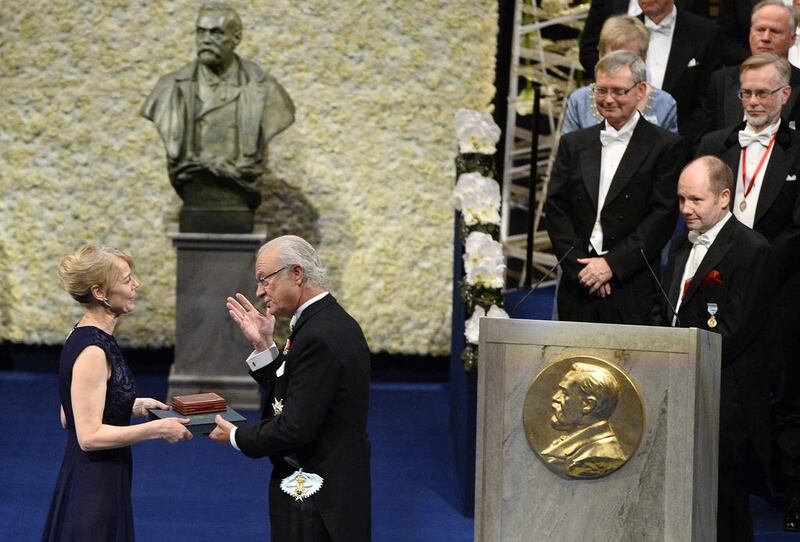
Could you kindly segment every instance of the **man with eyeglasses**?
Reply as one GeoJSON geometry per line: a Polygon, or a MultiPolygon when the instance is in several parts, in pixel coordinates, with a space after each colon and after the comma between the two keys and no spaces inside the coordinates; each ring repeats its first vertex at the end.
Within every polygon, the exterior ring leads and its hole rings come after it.
{"type": "Polygon", "coordinates": [[[545,224],[557,256],[563,259],[557,311],[561,320],[630,324],[647,324],[656,291],[643,259],[654,262],[673,231],[677,216],[676,183],[686,155],[682,137],[645,121],[636,109],[645,89],[646,67],[640,56],[627,51],[617,51],[604,56],[597,65],[597,79],[594,91],[598,110],[605,120],[600,124],[563,135],[551,175],[545,210],[545,224]]]}
{"type": "Polygon", "coordinates": [[[328,292],[325,268],[313,247],[297,236],[283,236],[269,242],[260,249],[255,264],[257,286],[256,295],[267,307],[262,315],[241,292],[227,300],[228,312],[255,350],[247,360],[251,376],[264,387],[267,399],[260,423],[236,427],[217,416],[217,426],[210,435],[213,440],[230,445],[252,458],[269,456],[273,464],[269,490],[271,540],[275,542],[367,542],[371,535],[370,474],[370,445],[366,430],[370,374],[370,353],[360,326],[328,292]],[[281,352],[276,345],[273,336],[276,316],[291,317],[291,334],[281,352]]]}
{"type": "MultiPolygon", "coordinates": [[[[732,200],[732,211],[738,220],[762,234],[772,245],[778,265],[779,294],[772,315],[775,322],[775,342],[784,344],[785,368],[779,357],[773,359],[770,369],[775,392],[785,391],[775,411],[778,422],[778,433],[792,438],[778,438],[779,450],[783,451],[789,463],[800,455],[800,445],[795,444],[800,438],[800,407],[795,396],[800,379],[793,357],[800,349],[800,272],[800,180],[800,134],[789,128],[781,113],[792,92],[789,85],[791,68],[787,59],[766,53],[752,56],[741,64],[739,96],[746,120],[732,127],[712,132],[703,138],[698,153],[718,155],[736,174],[736,186],[732,200]]],[[[798,496],[800,473],[796,464],[784,474],[793,480],[793,492],[798,496]]],[[[799,529],[799,511],[795,510],[791,523],[799,529]]]]}
{"type": "MultiPolygon", "coordinates": [[[[790,48],[795,42],[795,34],[798,18],[793,8],[784,4],[782,0],[763,0],[753,7],[749,35],[750,54],[772,53],[782,58],[787,58],[790,48]]],[[[704,106],[705,112],[705,132],[731,127],[744,119],[743,103],[738,96],[740,66],[736,65],[719,69],[712,74],[704,106]]],[[[797,103],[800,92],[800,69],[792,66],[790,70],[789,84],[793,92],[783,106],[781,115],[792,130],[800,125],[800,108],[797,103]]]]}

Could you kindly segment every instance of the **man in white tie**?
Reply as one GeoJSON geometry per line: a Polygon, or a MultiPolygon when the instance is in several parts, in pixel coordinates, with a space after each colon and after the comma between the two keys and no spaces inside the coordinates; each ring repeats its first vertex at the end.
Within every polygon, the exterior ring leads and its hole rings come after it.
{"type": "Polygon", "coordinates": [[[267,399],[260,422],[236,427],[218,416],[210,439],[233,447],[252,458],[270,457],[273,465],[269,488],[271,538],[273,542],[368,542],[371,538],[370,444],[366,431],[370,374],[370,353],[360,326],[337,302],[327,290],[326,270],[315,249],[303,239],[292,235],[275,238],[260,248],[255,262],[256,294],[266,307],[263,314],[240,292],[226,301],[229,314],[255,350],[246,361],[250,374],[264,388],[267,399]],[[291,317],[291,334],[282,350],[278,349],[273,336],[276,315],[291,317]]]}
{"type": "Polygon", "coordinates": [[[771,316],[777,321],[774,331],[775,342],[783,345],[783,358],[776,357],[770,370],[774,394],[780,393],[774,413],[778,446],[784,478],[788,478],[787,492],[794,497],[794,506],[787,508],[785,524],[794,529],[800,529],[800,444],[800,399],[796,392],[800,383],[800,371],[795,355],[800,349],[800,265],[800,134],[788,128],[788,122],[780,117],[792,90],[789,85],[791,67],[786,59],[773,54],[757,54],[741,64],[739,91],[746,121],[731,127],[710,133],[701,142],[699,153],[718,155],[736,174],[736,186],[732,200],[732,211],[741,222],[762,234],[771,244],[776,257],[779,291],[771,316]]]}
{"type": "Polygon", "coordinates": [[[749,505],[748,490],[768,493],[767,475],[770,457],[769,407],[770,401],[769,362],[773,343],[770,333],[770,319],[777,283],[776,263],[770,245],[761,235],[740,223],[730,211],[734,179],[731,169],[715,156],[702,156],[685,167],[678,182],[678,198],[681,212],[689,230],[688,238],[672,246],[664,282],[670,303],[661,303],[661,324],[683,327],[695,327],[718,333],[722,336],[719,436],[719,460],[717,541],[753,541],[753,528],[749,505]]]}
{"type": "Polygon", "coordinates": [[[677,105],[679,133],[694,147],[701,137],[705,119],[703,105],[711,73],[721,66],[721,42],[717,25],[707,19],[687,12],[675,6],[674,0],[639,0],[644,24],[651,31],[647,57],[648,84],[667,92],[674,97],[677,105]]]}
{"type": "MultiPolygon", "coordinates": [[[[775,344],[781,344],[784,355],[773,356],[769,368],[774,392],[795,390],[800,383],[800,374],[794,360],[794,353],[800,350],[800,280],[800,189],[800,134],[790,129],[786,120],[780,117],[791,94],[789,61],[774,54],[764,53],[750,57],[741,64],[739,79],[739,97],[746,121],[705,135],[697,152],[717,156],[735,172],[736,185],[731,198],[731,210],[739,221],[763,235],[771,245],[776,258],[779,293],[771,315],[776,324],[773,330],[775,344]]],[[[796,457],[800,449],[788,451],[796,457]]],[[[800,412],[800,405],[793,410],[800,412]]]]}
{"type": "Polygon", "coordinates": [[[627,51],[617,51],[604,56],[597,65],[597,80],[594,91],[598,110],[605,120],[596,126],[572,132],[562,136],[550,180],[545,210],[545,224],[556,254],[563,259],[558,299],[559,318],[563,320],[634,324],[646,324],[656,291],[648,273],[645,259],[654,262],[673,231],[677,215],[675,188],[680,169],[684,162],[685,148],[681,137],[647,122],[636,109],[643,92],[646,69],[641,57],[627,51]]]}

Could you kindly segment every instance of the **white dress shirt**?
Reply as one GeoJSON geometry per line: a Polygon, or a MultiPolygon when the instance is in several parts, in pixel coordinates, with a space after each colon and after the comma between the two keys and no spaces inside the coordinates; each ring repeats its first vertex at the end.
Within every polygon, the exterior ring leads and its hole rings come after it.
{"type": "MultiPolygon", "coordinates": [[[[795,67],[800,68],[800,43],[796,43],[791,46],[788,52],[788,61],[795,67]]],[[[800,27],[797,27],[796,31],[796,35],[800,35],[800,27]]]]}
{"type": "Polygon", "coordinates": [[[677,318],[677,313],[680,309],[684,294],[686,280],[694,279],[694,275],[708,251],[710,247],[725,224],[733,214],[726,212],[725,216],[708,230],[704,233],[700,234],[693,231],[689,232],[689,238],[693,245],[686,263],[679,287],[679,297],[675,308],[676,314],[673,318],[672,325],[674,328],[677,318]]]}
{"type": "MultiPolygon", "coordinates": [[[[249,369],[255,371],[267,366],[275,360],[279,355],[279,351],[274,341],[269,348],[260,352],[254,350],[246,360],[249,369]]],[[[313,297],[301,305],[295,312],[290,321],[290,330],[293,330],[294,326],[302,313],[307,307],[328,295],[328,291],[325,291],[313,297]]],[[[231,431],[229,437],[232,446],[238,450],[235,439],[236,426],[231,431]]],[[[276,372],[276,376],[280,377],[284,374],[285,368],[285,359],[276,372]]]]}
{"type": "Polygon", "coordinates": [[[647,54],[646,64],[648,77],[648,83],[658,88],[662,88],[671,48],[675,25],[676,17],[676,9],[673,4],[672,11],[657,25],[645,15],[644,22],[645,26],[650,30],[650,39],[647,54]]]}
{"type": "MultiPolygon", "coordinates": [[[[745,190],[756,170],[757,166],[767,149],[767,145],[757,142],[752,142],[747,147],[747,161],[746,166],[747,178],[743,182],[742,173],[742,153],[740,153],[739,167],[734,182],[736,187],[733,205],[733,213],[739,221],[751,228],[753,227],[758,200],[763,182],[764,174],[768,167],[772,149],[770,149],[770,156],[766,157],[765,161],[758,173],[749,193],[745,199],[745,190]],[[746,201],[746,207],[743,211],[740,207],[742,201],[746,201]]],[[[777,132],[780,122],[780,117],[776,122],[759,132],[771,137],[777,132]]],[[[748,123],[742,133],[756,134],[748,123]]]]}
{"type": "Polygon", "coordinates": [[[601,142],[605,136],[610,136],[614,140],[603,144],[601,152],[601,165],[596,214],[596,218],[589,241],[589,249],[593,248],[597,255],[602,255],[608,252],[603,249],[603,233],[600,220],[602,211],[609,188],[640,117],[639,112],[634,112],[634,116],[618,131],[606,122],[606,127],[601,133],[601,142]]]}

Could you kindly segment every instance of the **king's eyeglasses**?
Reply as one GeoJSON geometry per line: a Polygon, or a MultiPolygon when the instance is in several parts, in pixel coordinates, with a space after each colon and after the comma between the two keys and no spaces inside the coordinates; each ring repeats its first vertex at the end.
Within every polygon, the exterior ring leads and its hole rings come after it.
{"type": "Polygon", "coordinates": [[[273,277],[277,274],[286,269],[289,266],[284,266],[262,277],[256,277],[256,282],[264,288],[268,287],[273,277]]]}
{"type": "Polygon", "coordinates": [[[740,89],[737,93],[737,97],[741,100],[746,100],[755,97],[760,100],[766,99],[782,89],[788,85],[783,85],[773,90],[761,89],[754,90],[744,89],[740,89]]]}
{"type": "Polygon", "coordinates": [[[625,95],[642,82],[643,81],[637,81],[630,87],[626,89],[618,88],[613,88],[599,87],[595,84],[592,84],[592,90],[596,96],[604,97],[610,94],[612,97],[619,98],[625,95]]]}

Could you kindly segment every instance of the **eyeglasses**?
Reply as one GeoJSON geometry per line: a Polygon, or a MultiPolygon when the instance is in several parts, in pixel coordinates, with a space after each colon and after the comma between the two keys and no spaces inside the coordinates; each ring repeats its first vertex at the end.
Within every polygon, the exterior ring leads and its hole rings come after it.
{"type": "Polygon", "coordinates": [[[284,270],[289,266],[284,266],[275,271],[268,274],[262,277],[257,277],[255,281],[264,288],[268,287],[271,281],[272,277],[284,270]]]}
{"type": "Polygon", "coordinates": [[[783,85],[773,90],[759,89],[758,90],[740,89],[737,93],[737,97],[741,100],[747,100],[755,97],[760,100],[764,100],[773,95],[787,86],[788,85],[783,85]]]}
{"type": "Polygon", "coordinates": [[[598,87],[596,84],[592,84],[592,90],[596,96],[604,97],[610,94],[613,97],[618,98],[624,96],[634,88],[644,81],[637,81],[630,87],[626,89],[618,88],[612,88],[598,87]]]}

